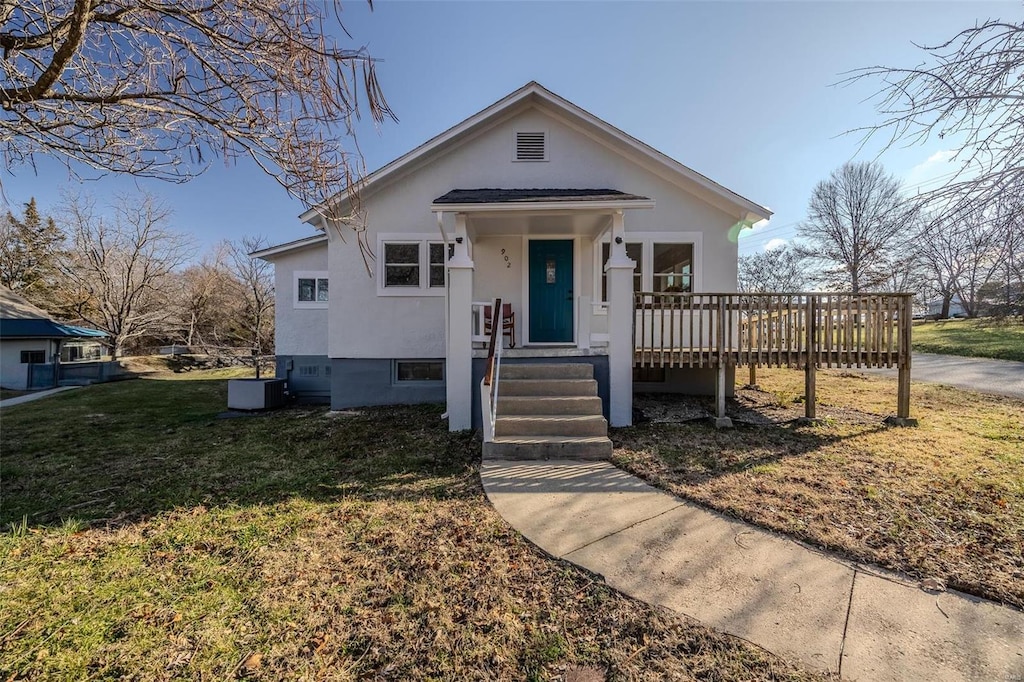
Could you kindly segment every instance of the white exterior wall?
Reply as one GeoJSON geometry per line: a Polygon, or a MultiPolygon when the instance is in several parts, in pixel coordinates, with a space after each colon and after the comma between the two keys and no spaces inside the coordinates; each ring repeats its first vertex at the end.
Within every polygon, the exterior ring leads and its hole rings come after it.
{"type": "Polygon", "coordinates": [[[25,390],[27,386],[28,372],[28,365],[20,362],[21,351],[30,350],[44,350],[46,362],[51,361],[54,349],[52,341],[44,339],[27,339],[25,340],[8,340],[0,343],[0,387],[12,390],[25,390]]]}
{"type": "MultiPolygon", "coordinates": [[[[737,245],[728,239],[729,228],[740,220],[672,183],[542,110],[531,108],[505,120],[451,151],[363,196],[368,244],[376,250],[379,233],[426,233],[440,239],[435,216],[430,211],[431,201],[455,188],[609,188],[654,198],[655,209],[625,211],[625,235],[634,232],[702,232],[703,251],[695,272],[699,289],[706,291],[736,291],[737,245]],[[512,162],[515,129],[548,131],[548,162],[512,162]]],[[[444,357],[444,296],[377,296],[377,281],[383,254],[378,253],[373,280],[368,276],[351,231],[347,231],[345,243],[332,234],[330,246],[331,291],[328,352],[331,358],[419,358],[444,357]]],[[[514,304],[519,328],[523,328],[522,304],[523,238],[485,236],[472,246],[475,267],[473,300],[482,301],[500,295],[514,304]],[[514,259],[511,269],[503,266],[501,247],[514,259]]],[[[582,237],[577,258],[581,287],[574,295],[594,297],[594,262],[592,236],[582,237]]],[[[600,314],[592,316],[591,333],[607,333],[607,325],[600,314]]]]}
{"type": "MultiPolygon", "coordinates": [[[[302,308],[296,306],[295,272],[328,272],[328,244],[321,243],[272,257],[275,270],[275,354],[280,355],[328,355],[328,308],[302,308]]],[[[329,276],[329,299],[332,300],[343,292],[329,276]]]]}

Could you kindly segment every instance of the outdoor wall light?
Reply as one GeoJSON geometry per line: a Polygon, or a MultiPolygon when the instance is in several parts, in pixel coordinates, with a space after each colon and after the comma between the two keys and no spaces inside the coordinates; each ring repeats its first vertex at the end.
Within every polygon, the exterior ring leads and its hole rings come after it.
{"type": "Polygon", "coordinates": [[[462,244],[463,242],[463,237],[459,236],[461,237],[456,237],[455,240],[457,244],[462,244]]]}

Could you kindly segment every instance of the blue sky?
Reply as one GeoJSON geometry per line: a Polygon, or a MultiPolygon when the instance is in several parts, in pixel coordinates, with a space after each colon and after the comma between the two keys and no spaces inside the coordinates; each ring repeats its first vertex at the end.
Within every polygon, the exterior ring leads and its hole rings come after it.
{"type": "MultiPolygon", "coordinates": [[[[842,132],[877,121],[868,86],[834,87],[847,70],[878,64],[909,66],[920,63],[924,54],[912,45],[946,40],[962,28],[989,17],[1019,18],[1024,11],[1020,2],[902,3],[809,3],[468,2],[454,3],[377,1],[373,13],[362,3],[346,3],[342,16],[356,46],[364,45],[380,60],[378,76],[399,121],[376,129],[367,119],[359,127],[359,146],[371,171],[533,80],[696,170],[776,212],[771,222],[741,236],[741,253],[752,253],[792,237],[815,183],[849,159],[873,160],[880,149],[872,143],[858,153],[860,137],[842,132]]],[[[252,165],[215,162],[205,174],[185,185],[109,177],[85,181],[85,189],[100,197],[140,187],[157,194],[174,208],[174,227],[197,236],[199,248],[254,233],[281,243],[310,233],[296,218],[304,208],[252,165]]],[[[0,176],[6,200],[17,206],[34,194],[44,211],[56,209],[61,189],[78,185],[63,167],[49,159],[37,159],[37,168],[18,167],[0,176]]],[[[934,187],[935,179],[951,172],[949,143],[936,140],[926,145],[886,150],[879,161],[911,187],[934,187]]]]}

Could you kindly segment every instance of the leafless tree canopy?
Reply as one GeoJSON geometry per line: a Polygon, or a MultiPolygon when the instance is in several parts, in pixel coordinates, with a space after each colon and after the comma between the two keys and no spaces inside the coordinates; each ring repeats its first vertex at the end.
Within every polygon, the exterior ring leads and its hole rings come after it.
{"type": "Polygon", "coordinates": [[[887,135],[886,148],[900,141],[915,145],[933,138],[948,139],[957,152],[954,160],[960,172],[946,185],[929,193],[928,199],[941,201],[945,210],[971,209],[986,204],[1006,191],[1024,191],[1024,22],[989,20],[958,33],[948,41],[935,46],[918,46],[927,53],[925,64],[909,68],[874,66],[854,71],[845,82],[880,79],[883,84],[877,95],[877,108],[883,119],[879,124],[857,129],[869,138],[878,134],[887,135]]]}
{"type": "Polygon", "coordinates": [[[168,228],[169,210],[152,197],[122,197],[113,207],[113,219],[107,219],[98,212],[92,200],[81,196],[69,198],[62,208],[62,220],[70,244],[61,266],[63,280],[60,293],[65,314],[108,333],[114,356],[119,355],[127,342],[142,336],[162,333],[175,313],[171,290],[172,276],[189,254],[189,242],[185,236],[168,228]]]}
{"type": "Polygon", "coordinates": [[[274,307],[275,303],[273,269],[272,263],[248,255],[269,245],[264,238],[246,237],[230,245],[229,259],[231,272],[237,284],[238,295],[238,342],[252,349],[257,378],[260,374],[259,358],[273,348],[274,336],[274,307]]]}
{"type": "Polygon", "coordinates": [[[68,163],[79,162],[97,170],[184,181],[205,170],[212,156],[231,160],[248,155],[292,193],[309,205],[317,204],[348,185],[361,168],[357,151],[342,145],[362,104],[377,122],[393,116],[379,89],[372,59],[361,49],[342,49],[325,33],[328,25],[344,30],[337,20],[340,4],[321,0],[235,0],[0,0],[0,39],[4,77],[0,94],[0,143],[7,166],[31,163],[35,154],[54,155],[68,163]]]}
{"type": "Polygon", "coordinates": [[[916,210],[901,194],[900,183],[877,163],[847,163],[832,173],[829,179],[819,182],[814,189],[808,207],[808,218],[798,227],[798,233],[803,240],[800,250],[801,255],[822,265],[823,285],[850,289],[854,292],[874,288],[888,280],[891,256],[910,235],[910,229],[914,222],[916,210]]]}
{"type": "Polygon", "coordinates": [[[740,257],[738,267],[738,280],[739,290],[744,293],[763,292],[799,292],[805,290],[809,279],[804,264],[804,260],[793,247],[783,246],[749,256],[740,257]]]}
{"type": "Polygon", "coordinates": [[[919,260],[928,276],[929,285],[942,302],[941,317],[949,316],[951,302],[955,299],[969,318],[985,314],[1010,315],[1024,313],[1024,281],[1020,262],[1024,245],[1024,213],[1017,201],[1002,201],[985,209],[959,213],[954,219],[943,213],[933,215],[914,244],[919,260]]]}

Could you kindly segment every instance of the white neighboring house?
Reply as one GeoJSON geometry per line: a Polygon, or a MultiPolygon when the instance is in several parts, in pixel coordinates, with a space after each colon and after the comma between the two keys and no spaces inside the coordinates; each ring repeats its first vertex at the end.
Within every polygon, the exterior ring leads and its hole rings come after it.
{"type": "MultiPolygon", "coordinates": [[[[506,336],[502,364],[553,362],[591,364],[604,415],[613,426],[631,424],[633,388],[698,393],[714,391],[715,369],[666,369],[634,373],[634,291],[736,292],[738,231],[772,215],[770,211],[692,170],[533,82],[367,176],[360,185],[358,211],[366,242],[375,255],[369,275],[351,227],[328,219],[323,206],[306,211],[300,218],[319,231],[315,235],[253,254],[275,264],[277,372],[300,397],[329,401],[334,409],[366,405],[446,401],[450,429],[461,430],[482,425],[480,382],[487,361],[482,307],[498,297],[513,307],[516,348],[506,336]]],[[[337,196],[334,215],[347,215],[351,208],[347,195],[337,196]]]]}
{"type": "Polygon", "coordinates": [[[107,337],[106,333],[97,330],[74,326],[54,321],[43,311],[5,287],[0,287],[0,387],[12,390],[46,388],[57,385],[53,373],[55,365],[75,363],[100,359],[104,353],[100,340],[107,337]],[[38,370],[37,376],[31,373],[34,368],[38,370]]]}

